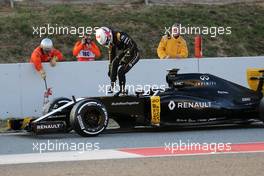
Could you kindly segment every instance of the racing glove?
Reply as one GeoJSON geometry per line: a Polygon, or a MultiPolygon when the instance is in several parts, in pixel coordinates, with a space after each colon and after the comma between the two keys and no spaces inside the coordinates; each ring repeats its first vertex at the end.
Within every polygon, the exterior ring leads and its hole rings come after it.
{"type": "Polygon", "coordinates": [[[45,80],[46,78],[46,74],[44,70],[43,69],[39,71],[39,73],[42,79],[45,80]]]}
{"type": "Polygon", "coordinates": [[[126,51],[122,54],[119,55],[122,56],[123,56],[120,62],[121,65],[124,64],[130,63],[129,62],[131,59],[131,55],[130,50],[128,50],[126,51]]]}
{"type": "Polygon", "coordinates": [[[56,64],[58,58],[55,56],[51,59],[50,64],[53,68],[54,66],[55,68],[56,64]]]}

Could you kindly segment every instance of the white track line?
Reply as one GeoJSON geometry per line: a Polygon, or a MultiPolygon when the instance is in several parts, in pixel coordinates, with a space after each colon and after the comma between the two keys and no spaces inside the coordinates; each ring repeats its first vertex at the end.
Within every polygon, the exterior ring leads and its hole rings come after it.
{"type": "Polygon", "coordinates": [[[54,162],[75,161],[96,160],[118,159],[139,158],[167,157],[184,156],[193,156],[214,155],[235,154],[240,154],[259,153],[263,153],[264,151],[257,151],[235,152],[225,152],[207,153],[185,154],[160,155],[150,156],[144,156],[142,155],[129,153],[116,150],[94,150],[96,151],[74,152],[59,152],[45,153],[39,154],[41,153],[27,154],[2,155],[0,157],[0,165],[15,164],[22,164],[39,163],[54,162]]]}
{"type": "Polygon", "coordinates": [[[140,155],[127,153],[125,152],[114,150],[93,150],[95,151],[75,152],[60,152],[44,153],[40,154],[40,153],[23,154],[5,155],[1,155],[0,158],[0,165],[11,164],[36,163],[49,162],[70,161],[75,161],[92,160],[96,160],[115,159],[130,158],[134,158],[143,157],[140,155]]]}

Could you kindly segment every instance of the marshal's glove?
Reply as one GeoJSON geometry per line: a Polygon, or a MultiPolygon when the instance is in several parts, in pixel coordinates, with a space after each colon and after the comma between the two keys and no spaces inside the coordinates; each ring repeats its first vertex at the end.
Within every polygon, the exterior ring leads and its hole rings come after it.
{"type": "Polygon", "coordinates": [[[58,59],[55,55],[50,61],[50,65],[53,67],[57,66],[56,65],[56,63],[58,59]]]}
{"type": "Polygon", "coordinates": [[[165,59],[170,59],[170,56],[168,55],[163,58],[165,59]]]}
{"type": "Polygon", "coordinates": [[[46,78],[46,74],[44,70],[43,69],[39,71],[39,73],[42,79],[45,80],[46,78]]]}

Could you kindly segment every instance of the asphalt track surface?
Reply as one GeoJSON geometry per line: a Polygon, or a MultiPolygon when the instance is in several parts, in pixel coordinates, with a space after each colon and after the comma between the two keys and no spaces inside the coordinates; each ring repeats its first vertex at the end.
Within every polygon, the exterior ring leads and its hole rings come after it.
{"type": "MultiPolygon", "coordinates": [[[[58,176],[63,175],[152,175],[263,175],[264,169],[264,151],[256,153],[255,152],[245,153],[238,153],[207,155],[167,156],[159,157],[125,158],[113,159],[109,158],[105,160],[92,160],[53,162],[23,164],[14,164],[0,165],[0,175],[36,175],[40,176],[45,175],[54,175],[58,176]]],[[[159,130],[155,129],[139,129],[131,131],[115,131],[111,130],[104,133],[97,137],[89,138],[83,138],[74,133],[66,134],[54,134],[34,136],[28,133],[10,134],[0,134],[0,161],[2,156],[33,153],[39,153],[39,150],[33,150],[33,143],[61,142],[68,143],[96,143],[100,150],[117,149],[159,147],[163,147],[171,143],[186,143],[190,142],[199,143],[230,143],[234,144],[247,143],[264,143],[264,127],[262,123],[257,125],[247,126],[202,127],[159,130]]],[[[42,154],[45,156],[45,152],[50,153],[45,150],[42,154]]]]}
{"type": "Polygon", "coordinates": [[[222,176],[259,176],[263,175],[264,157],[263,153],[259,154],[244,154],[236,155],[232,154],[228,155],[196,156],[189,156],[153,158],[131,159],[105,160],[91,161],[69,162],[49,163],[45,163],[12,165],[0,166],[0,176],[21,176],[23,175],[28,176],[30,175],[43,176],[86,176],[90,175],[95,176],[101,176],[105,175],[110,176],[135,176],[133,175],[142,176],[170,176],[168,175],[177,176],[222,176]]]}
{"type": "Polygon", "coordinates": [[[68,134],[51,134],[34,136],[29,133],[0,134],[0,155],[7,154],[39,153],[39,151],[33,149],[33,143],[57,142],[74,143],[97,143],[97,146],[101,149],[112,149],[129,148],[152,147],[161,147],[169,143],[186,143],[190,142],[199,143],[230,143],[234,144],[239,143],[245,143],[264,142],[264,128],[262,124],[250,126],[224,126],[207,127],[185,128],[157,129],[140,129],[127,131],[121,131],[109,130],[96,137],[84,138],[73,132],[68,134]]]}

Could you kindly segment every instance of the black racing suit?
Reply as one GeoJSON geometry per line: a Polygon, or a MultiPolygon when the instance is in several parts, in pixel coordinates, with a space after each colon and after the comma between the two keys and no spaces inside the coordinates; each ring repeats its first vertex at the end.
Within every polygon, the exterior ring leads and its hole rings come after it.
{"type": "Polygon", "coordinates": [[[110,62],[109,66],[109,70],[108,74],[111,80],[111,84],[115,83],[118,75],[120,90],[121,91],[125,91],[126,78],[125,75],[138,61],[139,59],[139,52],[136,43],[131,39],[129,35],[123,32],[118,32],[112,31],[113,38],[113,42],[112,43],[109,47],[109,58],[110,62]],[[118,50],[120,52],[117,54],[118,50]]]}

